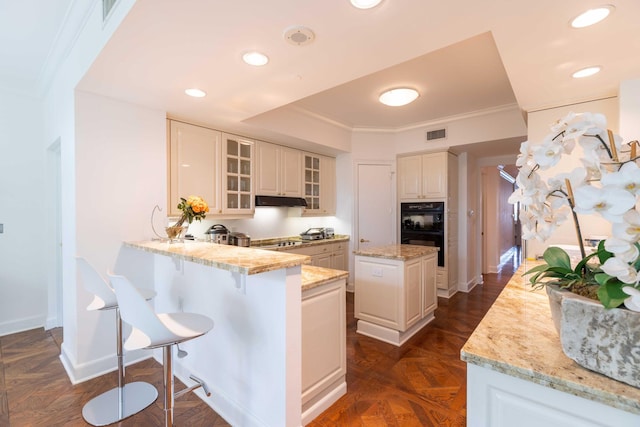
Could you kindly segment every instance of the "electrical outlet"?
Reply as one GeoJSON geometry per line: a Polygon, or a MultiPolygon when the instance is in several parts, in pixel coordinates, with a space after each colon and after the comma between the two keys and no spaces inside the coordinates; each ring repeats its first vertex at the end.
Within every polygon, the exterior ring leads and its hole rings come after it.
{"type": "Polygon", "coordinates": [[[178,300],[178,308],[180,312],[183,312],[184,299],[181,297],[179,297],[178,300]]]}
{"type": "Polygon", "coordinates": [[[5,232],[3,230],[3,227],[4,229],[3,224],[0,224],[0,233],[1,233],[5,232]]]}
{"type": "Polygon", "coordinates": [[[375,267],[373,268],[372,269],[372,276],[375,277],[383,277],[383,269],[380,267],[375,267]]]}

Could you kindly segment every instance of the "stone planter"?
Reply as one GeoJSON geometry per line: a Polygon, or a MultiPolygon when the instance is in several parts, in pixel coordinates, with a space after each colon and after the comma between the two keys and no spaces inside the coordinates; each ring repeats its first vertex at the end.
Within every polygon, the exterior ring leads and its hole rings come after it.
{"type": "Polygon", "coordinates": [[[581,366],[609,377],[640,388],[640,313],[624,309],[605,309],[599,302],[547,285],[552,317],[559,317],[559,331],[563,352],[581,366]]]}

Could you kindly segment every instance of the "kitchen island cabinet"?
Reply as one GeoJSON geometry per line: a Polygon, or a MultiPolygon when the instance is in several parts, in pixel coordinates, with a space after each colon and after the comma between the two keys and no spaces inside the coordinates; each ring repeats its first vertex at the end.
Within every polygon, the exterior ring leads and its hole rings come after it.
{"type": "Polygon", "coordinates": [[[527,261],[518,269],[461,350],[461,359],[467,363],[467,425],[471,427],[546,426],[598,426],[623,427],[640,426],[640,389],[609,378],[581,367],[563,353],[559,337],[552,320],[547,296],[544,290],[533,291],[526,278],[521,274],[537,264],[527,261]]]}
{"type": "MultiPolygon", "coordinates": [[[[159,293],[152,303],[159,312],[187,311],[204,314],[214,320],[214,329],[205,335],[182,345],[190,357],[174,360],[174,373],[186,384],[190,384],[189,375],[193,374],[204,380],[212,391],[211,397],[195,392],[208,404],[232,425],[255,426],[299,426],[309,422],[346,393],[346,335],[345,282],[348,272],[305,265],[310,257],[303,255],[193,241],[170,244],[164,241],[125,242],[115,270],[137,282],[151,286],[159,293]]],[[[162,359],[161,351],[155,349],[154,356],[160,363],[162,359]]]]}
{"type": "Polygon", "coordinates": [[[434,318],[434,312],[437,306],[436,286],[437,248],[417,245],[389,245],[355,251],[355,316],[358,320],[356,332],[399,346],[404,343],[434,318]]]}
{"type": "Polygon", "coordinates": [[[346,393],[346,280],[349,272],[305,265],[302,269],[302,424],[307,424],[346,393]]]}

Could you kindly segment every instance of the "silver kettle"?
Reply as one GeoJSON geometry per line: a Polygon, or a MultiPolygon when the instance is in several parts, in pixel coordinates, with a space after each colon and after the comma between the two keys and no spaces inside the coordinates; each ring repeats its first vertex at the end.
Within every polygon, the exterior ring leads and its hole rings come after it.
{"type": "Polygon", "coordinates": [[[207,241],[214,243],[226,245],[229,244],[229,231],[224,225],[220,224],[214,224],[205,232],[206,238],[207,236],[207,241]]]}

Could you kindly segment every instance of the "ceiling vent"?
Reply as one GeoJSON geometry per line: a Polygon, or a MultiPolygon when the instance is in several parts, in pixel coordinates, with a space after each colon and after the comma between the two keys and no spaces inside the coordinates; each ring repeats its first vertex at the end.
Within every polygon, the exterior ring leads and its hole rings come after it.
{"type": "Polygon", "coordinates": [[[446,127],[441,129],[434,130],[428,131],[426,133],[426,140],[429,141],[440,139],[446,139],[447,137],[447,131],[446,127]]]}
{"type": "Polygon", "coordinates": [[[103,21],[105,21],[111,11],[117,0],[104,0],[102,1],[103,5],[103,21]]]}
{"type": "Polygon", "coordinates": [[[285,39],[291,44],[298,46],[303,46],[312,43],[315,38],[315,35],[312,30],[306,27],[300,26],[292,27],[286,30],[284,34],[285,39]]]}

